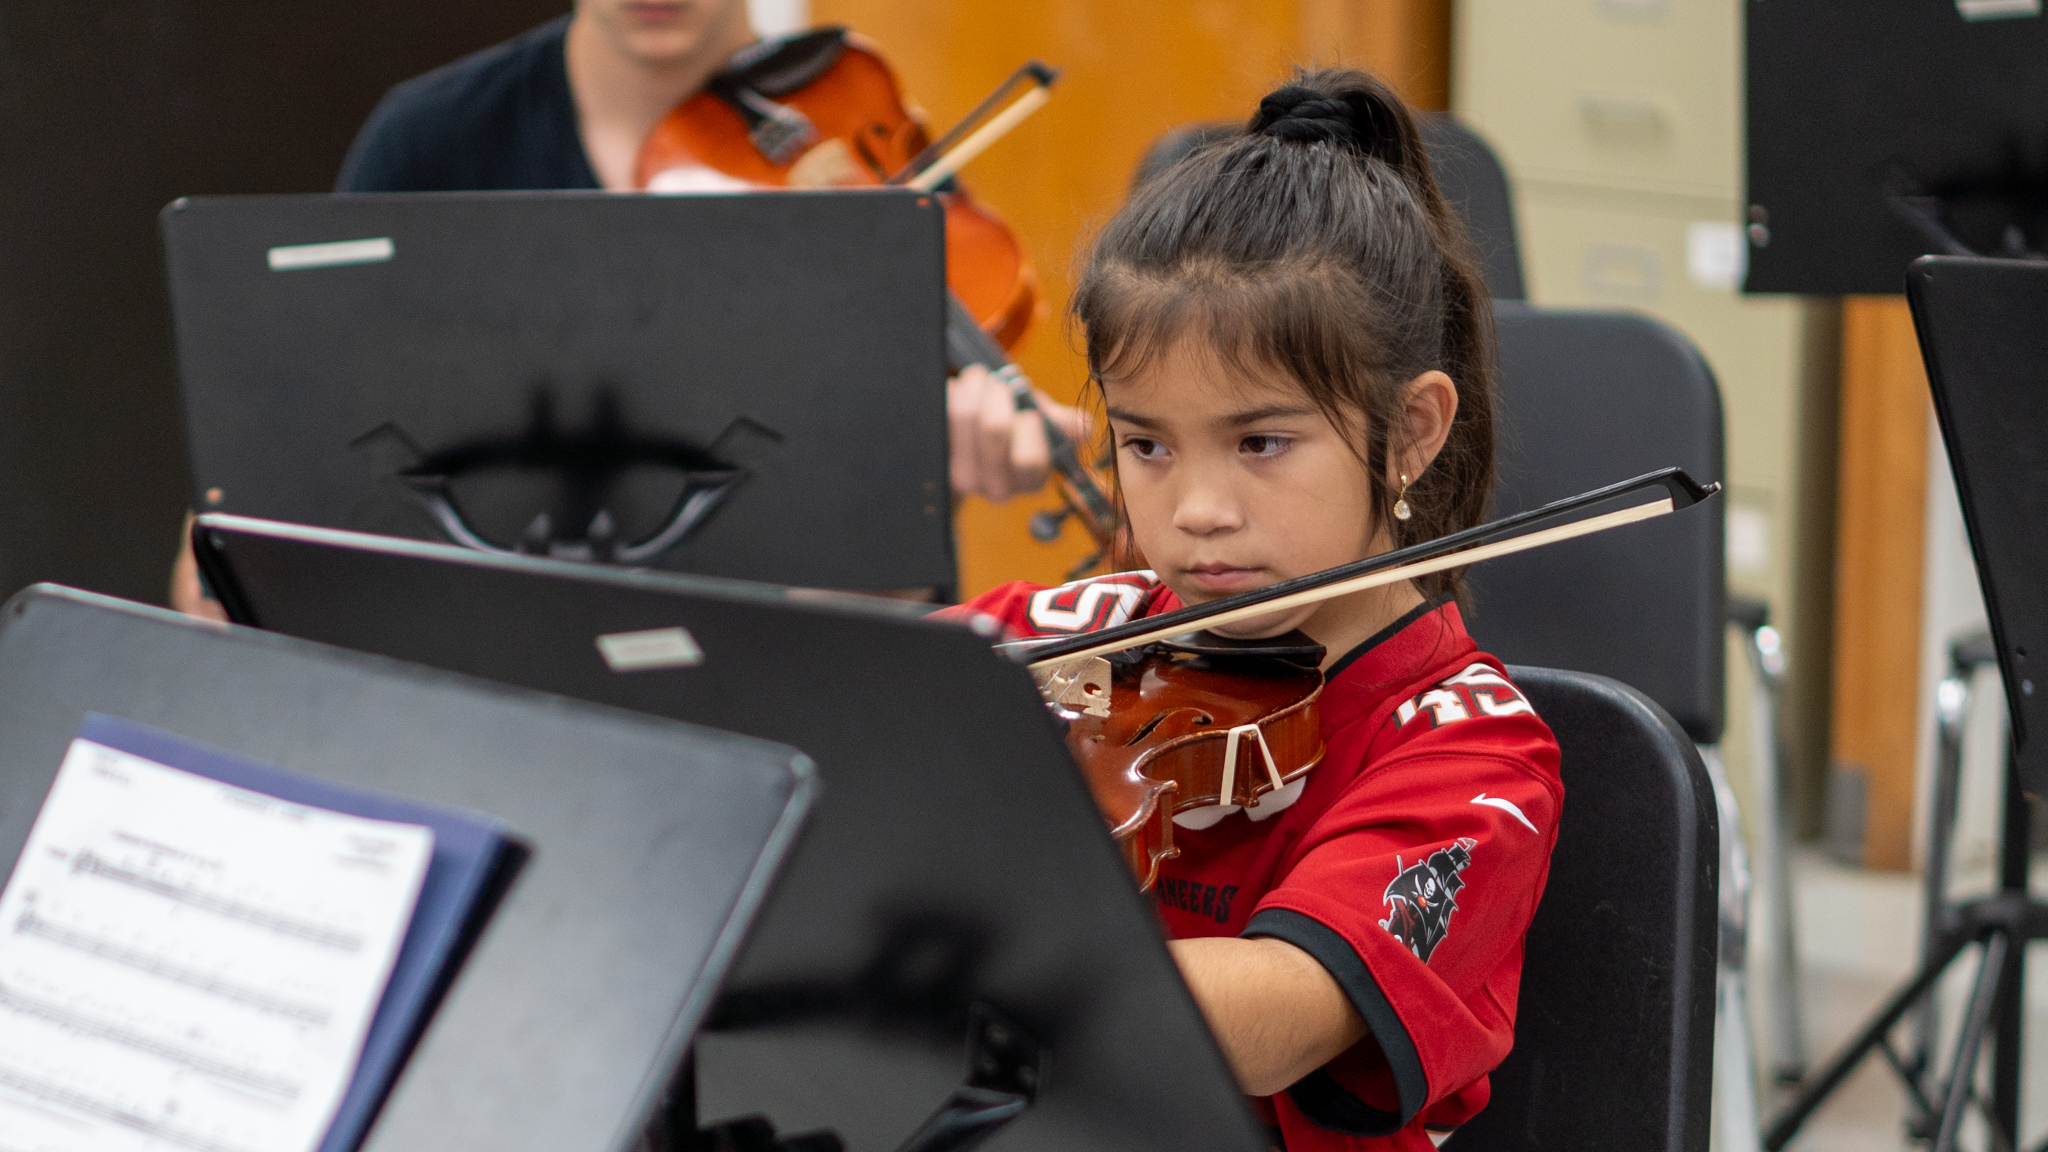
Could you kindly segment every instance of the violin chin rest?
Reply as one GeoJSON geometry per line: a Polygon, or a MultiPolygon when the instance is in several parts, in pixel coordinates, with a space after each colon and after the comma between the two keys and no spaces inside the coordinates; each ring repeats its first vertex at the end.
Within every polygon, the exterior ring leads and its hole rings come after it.
{"type": "Polygon", "coordinates": [[[1213,658],[1255,658],[1276,660],[1313,670],[1320,667],[1328,650],[1299,629],[1278,636],[1247,639],[1232,638],[1207,631],[1190,632],[1159,642],[1158,647],[1174,652],[1213,658]]]}

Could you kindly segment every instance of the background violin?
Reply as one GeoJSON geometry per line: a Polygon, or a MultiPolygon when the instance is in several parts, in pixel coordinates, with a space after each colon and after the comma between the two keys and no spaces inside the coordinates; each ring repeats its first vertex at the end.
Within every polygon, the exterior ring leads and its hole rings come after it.
{"type": "MultiPolygon", "coordinates": [[[[1035,61],[1025,65],[942,139],[932,142],[921,120],[904,105],[896,76],[872,45],[842,27],[828,27],[751,46],[660,122],[642,145],[635,176],[638,186],[659,192],[742,186],[820,188],[902,185],[931,189],[945,208],[949,305],[947,344],[949,373],[979,364],[1009,387],[1018,411],[1039,411],[1035,389],[1006,353],[1022,336],[1040,305],[1036,276],[1012,229],[951,180],[951,174],[1034,109],[1057,74],[1035,61]],[[1023,97],[986,123],[980,123],[1016,89],[1029,85],[1023,97]]],[[[1067,435],[1040,411],[1064,507],[1032,518],[1033,538],[1050,543],[1067,517],[1077,518],[1098,549],[1075,570],[1077,575],[1095,567],[1117,535],[1116,508],[1067,435]]]]}
{"type": "MultiPolygon", "coordinates": [[[[700,91],[673,109],[642,142],[635,183],[651,190],[679,190],[718,185],[702,183],[704,170],[752,186],[806,188],[872,187],[908,183],[912,164],[932,143],[923,123],[905,107],[896,76],[874,47],[842,27],[826,27],[783,39],[765,40],[742,51],[700,91]]],[[[972,316],[1005,347],[1015,344],[1034,317],[1039,298],[1035,273],[1009,225],[956,186],[937,192],[946,215],[948,284],[972,316]]]]}

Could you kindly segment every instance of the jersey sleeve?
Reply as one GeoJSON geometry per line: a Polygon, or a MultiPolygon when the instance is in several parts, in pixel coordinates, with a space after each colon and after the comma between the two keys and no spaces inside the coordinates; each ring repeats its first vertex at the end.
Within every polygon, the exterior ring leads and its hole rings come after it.
{"type": "Polygon", "coordinates": [[[1310,826],[1280,881],[1257,905],[1243,934],[1283,939],[1309,952],[1332,974],[1366,1022],[1373,1036],[1274,1099],[1291,1147],[1316,1148],[1334,1133],[1352,1137],[1388,1136],[1421,1120],[1433,1127],[1453,1127],[1485,1104],[1485,1076],[1511,1048],[1524,936],[1543,890],[1562,801],[1554,737],[1503,676],[1483,663],[1488,680],[1460,686],[1455,676],[1401,705],[1371,741],[1376,756],[1345,794],[1310,826]]]}
{"type": "Polygon", "coordinates": [[[933,614],[938,619],[966,620],[981,615],[999,621],[1006,635],[1014,639],[1082,633],[1108,627],[1177,606],[1178,602],[1149,570],[1094,577],[1050,587],[1019,581],[1002,585],[965,602],[933,614]]]}

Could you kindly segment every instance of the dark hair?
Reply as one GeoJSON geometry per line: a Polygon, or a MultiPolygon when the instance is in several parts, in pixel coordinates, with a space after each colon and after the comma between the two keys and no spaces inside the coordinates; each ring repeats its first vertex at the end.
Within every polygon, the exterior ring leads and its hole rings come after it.
{"type": "MultiPolygon", "coordinates": [[[[1494,481],[1494,357],[1491,305],[1465,230],[1436,187],[1412,114],[1385,84],[1359,71],[1298,72],[1292,82],[1267,96],[1242,132],[1197,149],[1138,188],[1098,237],[1073,295],[1072,316],[1083,325],[1091,379],[1121,378],[1168,350],[1181,337],[1198,333],[1226,362],[1247,370],[1276,368],[1293,377],[1340,430],[1365,419],[1366,444],[1354,446],[1370,474],[1373,516],[1402,547],[1476,524],[1485,516],[1494,481]],[[1401,427],[1402,385],[1432,368],[1446,372],[1456,384],[1459,406],[1443,450],[1405,494],[1413,515],[1404,522],[1391,514],[1399,493],[1386,480],[1389,430],[1401,427]]],[[[1462,595],[1462,570],[1420,579],[1424,595],[1462,595]]]]}

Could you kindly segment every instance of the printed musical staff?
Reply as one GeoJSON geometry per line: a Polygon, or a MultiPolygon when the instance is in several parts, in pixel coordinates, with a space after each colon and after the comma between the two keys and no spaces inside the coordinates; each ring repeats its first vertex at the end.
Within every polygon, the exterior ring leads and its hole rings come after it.
{"type": "Polygon", "coordinates": [[[195,1152],[313,1152],[347,1087],[420,890],[434,839],[427,827],[367,819],[278,800],[81,738],[74,740],[0,899],[0,1152],[33,1148],[67,1152],[138,1152],[171,1144],[195,1152]]]}

